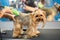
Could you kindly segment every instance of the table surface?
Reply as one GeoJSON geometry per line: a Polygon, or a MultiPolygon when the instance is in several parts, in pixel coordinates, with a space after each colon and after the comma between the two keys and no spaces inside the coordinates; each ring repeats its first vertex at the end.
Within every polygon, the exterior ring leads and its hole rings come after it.
{"type": "Polygon", "coordinates": [[[10,30],[6,30],[6,32],[5,30],[6,34],[2,34],[2,39],[5,40],[60,40],[60,29],[42,29],[44,30],[40,29],[38,30],[41,32],[39,36],[34,38],[29,39],[19,38],[13,38],[12,36],[12,32],[14,31],[10,30]]]}

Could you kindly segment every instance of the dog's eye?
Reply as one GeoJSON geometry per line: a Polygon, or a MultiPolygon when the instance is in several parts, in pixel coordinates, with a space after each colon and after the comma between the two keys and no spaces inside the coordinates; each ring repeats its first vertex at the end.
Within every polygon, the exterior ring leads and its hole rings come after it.
{"type": "Polygon", "coordinates": [[[42,16],[41,14],[40,16],[42,16]]]}
{"type": "Polygon", "coordinates": [[[38,15],[35,16],[38,17],[38,15]]]}

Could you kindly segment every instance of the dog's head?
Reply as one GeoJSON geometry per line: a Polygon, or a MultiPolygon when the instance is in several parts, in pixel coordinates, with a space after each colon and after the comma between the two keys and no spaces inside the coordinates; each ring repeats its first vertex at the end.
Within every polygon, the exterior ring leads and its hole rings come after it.
{"type": "Polygon", "coordinates": [[[54,5],[57,9],[60,13],[60,4],[56,3],[54,3],[54,5]]]}
{"type": "Polygon", "coordinates": [[[46,17],[46,15],[45,11],[41,10],[42,9],[38,9],[33,12],[31,14],[32,21],[37,22],[37,23],[40,22],[44,21],[46,17]]]}

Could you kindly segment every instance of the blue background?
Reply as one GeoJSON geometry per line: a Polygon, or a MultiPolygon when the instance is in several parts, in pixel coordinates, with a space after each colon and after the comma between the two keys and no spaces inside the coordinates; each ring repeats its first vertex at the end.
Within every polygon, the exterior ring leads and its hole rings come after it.
{"type": "Polygon", "coordinates": [[[3,6],[9,6],[9,0],[0,0],[0,2],[1,2],[3,6]]]}

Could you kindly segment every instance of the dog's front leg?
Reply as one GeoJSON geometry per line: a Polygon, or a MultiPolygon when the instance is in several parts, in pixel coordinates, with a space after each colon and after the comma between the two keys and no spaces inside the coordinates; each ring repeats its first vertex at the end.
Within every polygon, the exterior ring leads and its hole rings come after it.
{"type": "Polygon", "coordinates": [[[27,37],[30,38],[37,36],[36,35],[35,31],[33,26],[29,26],[29,27],[26,32],[27,33],[27,37]]]}
{"type": "Polygon", "coordinates": [[[21,37],[21,27],[20,23],[16,22],[14,22],[15,28],[14,26],[13,35],[14,38],[19,37],[21,37]]]}
{"type": "Polygon", "coordinates": [[[37,37],[40,33],[40,32],[37,27],[37,25],[34,26],[34,31],[37,37]]]}

